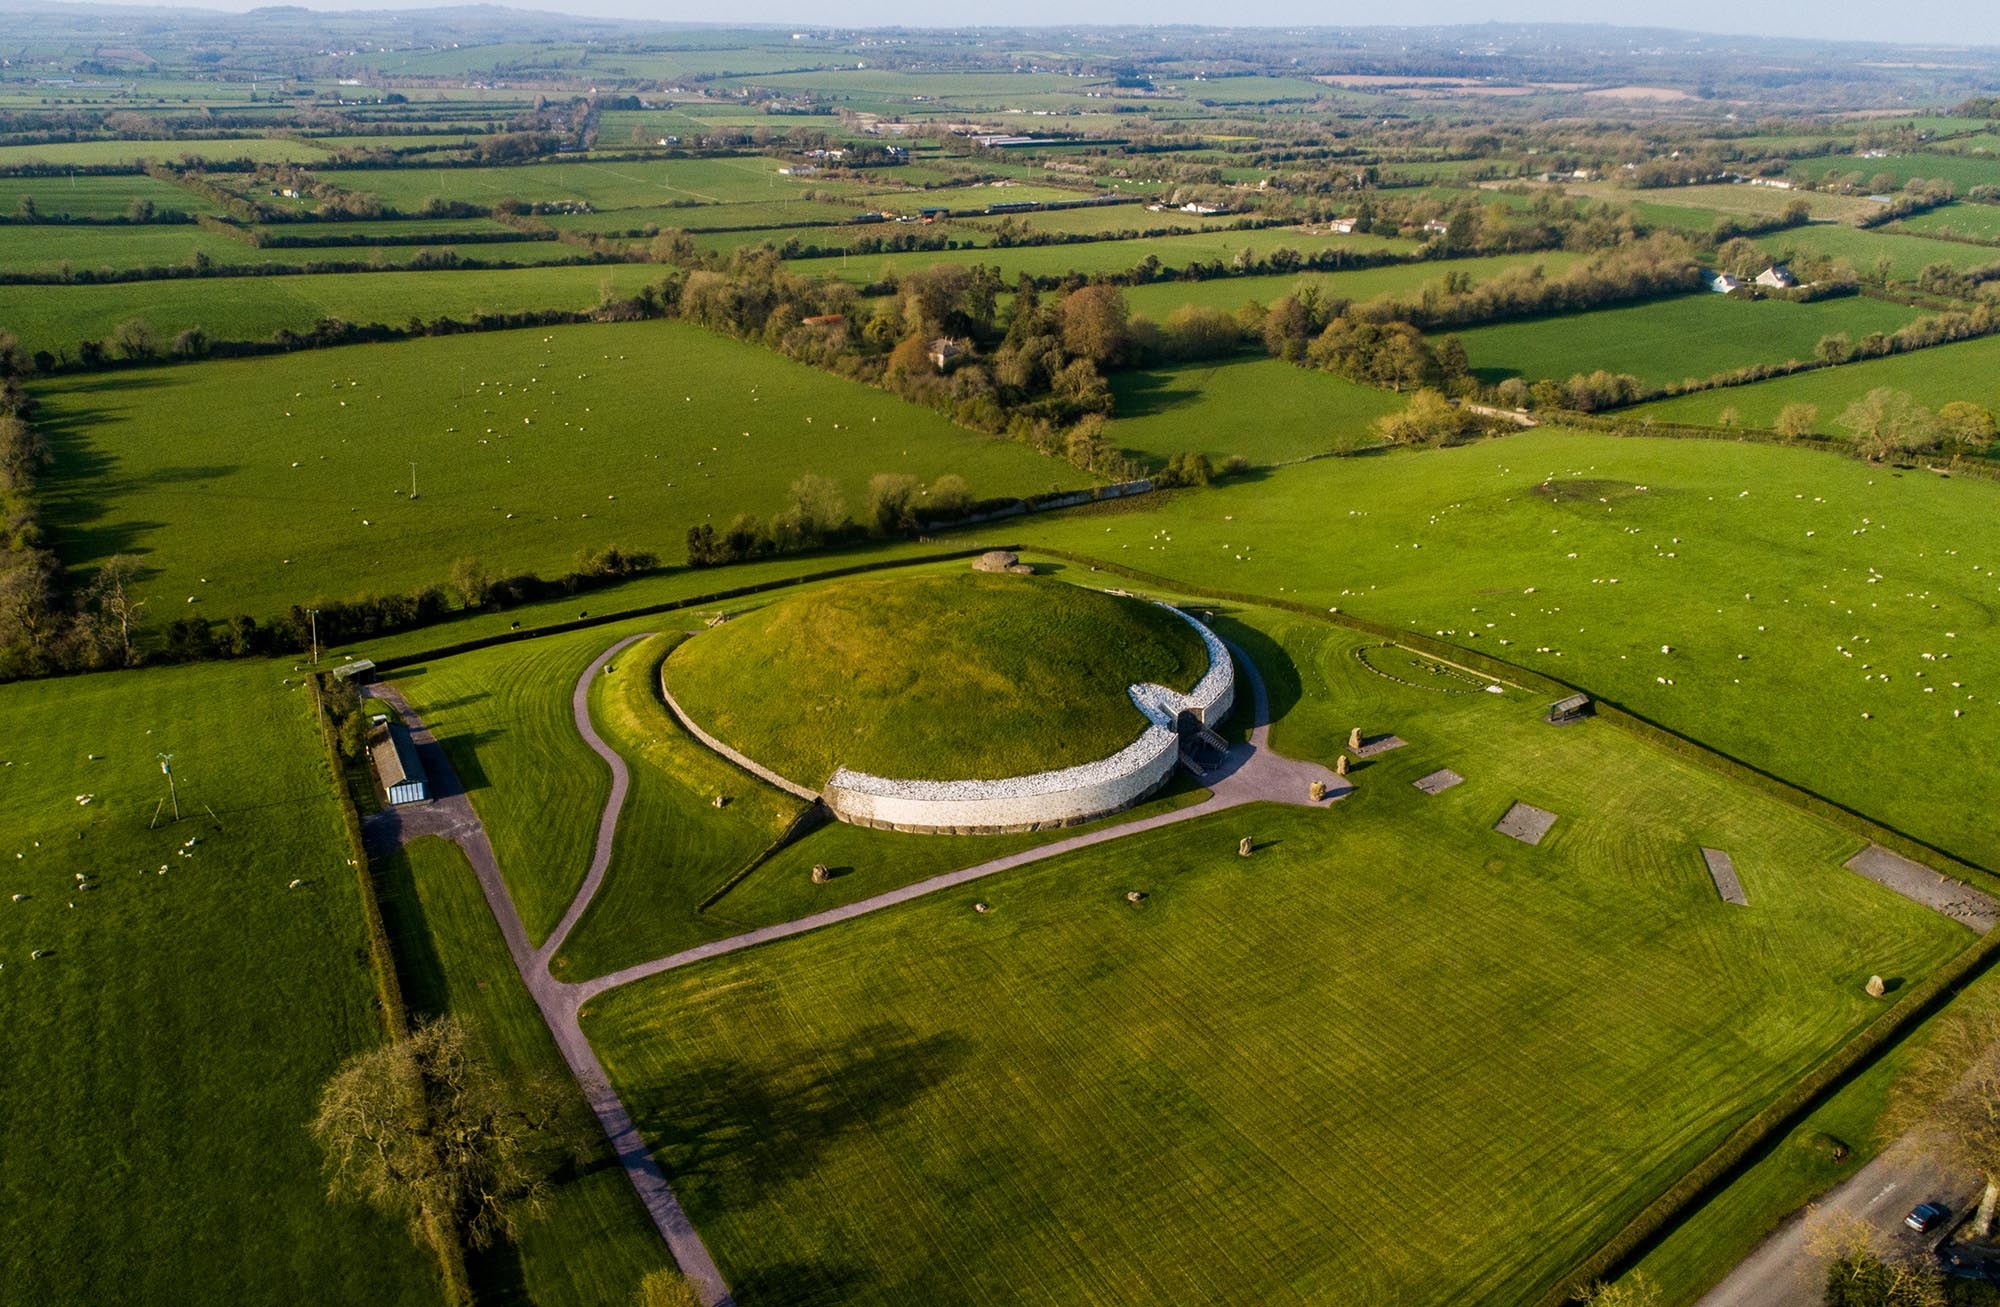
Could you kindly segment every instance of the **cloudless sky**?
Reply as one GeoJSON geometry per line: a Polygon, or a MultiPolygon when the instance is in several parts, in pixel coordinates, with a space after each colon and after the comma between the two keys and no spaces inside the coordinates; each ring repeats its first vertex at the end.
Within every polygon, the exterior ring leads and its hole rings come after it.
{"type": "MultiPolygon", "coordinates": [[[[1306,0],[1253,0],[1244,4],[1220,5],[1211,0],[1005,0],[962,6],[942,5],[933,0],[736,0],[727,7],[658,0],[500,0],[514,7],[633,19],[855,26],[941,26],[954,24],[1049,25],[1150,23],[1359,26],[1505,22],[1583,22],[1747,35],[1761,34],[1921,43],[2000,45],[2000,0],[1659,0],[1644,4],[1628,0],[1398,0],[1391,4],[1306,0]]],[[[303,0],[307,7],[322,9],[434,8],[450,0],[303,0]]],[[[279,0],[191,0],[197,7],[238,10],[279,0]]]]}

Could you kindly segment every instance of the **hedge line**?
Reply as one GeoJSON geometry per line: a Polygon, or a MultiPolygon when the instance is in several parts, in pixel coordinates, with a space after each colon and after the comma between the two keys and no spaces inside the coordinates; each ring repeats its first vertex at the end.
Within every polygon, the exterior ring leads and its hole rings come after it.
{"type": "MultiPolygon", "coordinates": [[[[360,816],[346,782],[346,769],[323,695],[325,673],[309,673],[307,680],[331,776],[331,782],[346,838],[350,863],[355,868],[372,977],[386,1037],[392,1043],[401,1042],[410,1032],[408,1013],[362,830],[360,816]]],[[[463,1307],[473,1299],[462,1231],[448,1227],[452,1224],[433,1215],[428,1218],[428,1241],[436,1255],[443,1298],[454,1307],[463,1307]]]]}

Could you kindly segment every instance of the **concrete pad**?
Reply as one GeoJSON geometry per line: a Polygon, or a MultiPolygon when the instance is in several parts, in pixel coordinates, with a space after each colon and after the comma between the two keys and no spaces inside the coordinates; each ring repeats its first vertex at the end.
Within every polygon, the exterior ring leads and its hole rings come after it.
{"type": "Polygon", "coordinates": [[[1365,760],[1404,746],[1408,743],[1395,735],[1389,735],[1366,740],[1355,753],[1356,758],[1365,760]]]}
{"type": "Polygon", "coordinates": [[[1449,769],[1441,769],[1416,780],[1412,784],[1425,794],[1434,795],[1463,782],[1464,778],[1456,772],[1449,769]]]}
{"type": "Polygon", "coordinates": [[[1736,872],[1732,859],[1728,853],[1703,847],[1701,852],[1719,896],[1725,902],[1741,906],[1748,906],[1748,900],[1736,872]]]}
{"type": "Polygon", "coordinates": [[[1493,829],[1525,844],[1538,845],[1557,821],[1557,814],[1517,801],[1493,829]]]}
{"type": "Polygon", "coordinates": [[[1983,934],[2000,921],[2000,901],[1962,882],[1877,845],[1871,845],[1843,864],[1845,868],[1983,934]]]}

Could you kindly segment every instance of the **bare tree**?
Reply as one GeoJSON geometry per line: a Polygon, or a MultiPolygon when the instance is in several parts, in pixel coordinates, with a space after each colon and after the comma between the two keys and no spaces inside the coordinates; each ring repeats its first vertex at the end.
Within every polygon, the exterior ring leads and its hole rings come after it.
{"type": "Polygon", "coordinates": [[[476,1248],[514,1235],[519,1218],[540,1214],[550,1193],[550,1176],[569,1155],[574,1129],[565,1089],[549,1079],[502,1083],[472,1050],[465,1025],[448,1016],[422,1024],[406,1039],[351,1057],[325,1085],[311,1130],[326,1152],[332,1197],[360,1200],[386,1214],[406,1219],[419,1242],[431,1243],[456,1229],[476,1248]]]}
{"type": "Polygon", "coordinates": [[[1982,1238],[1991,1232],[2000,1195],[2000,1021],[1990,1003],[1976,1008],[1955,1007],[1935,1022],[1921,1053],[1897,1084],[1884,1119],[1885,1127],[1910,1136],[1914,1144],[1947,1165],[1976,1173],[1986,1182],[1974,1225],[1982,1238]]]}
{"type": "Polygon", "coordinates": [[[1852,1213],[1813,1211],[1808,1217],[1806,1246],[1809,1253],[1825,1260],[1824,1299],[1828,1307],[1946,1307],[1948,1301],[1939,1268],[1923,1259],[1893,1256],[1883,1252],[1873,1228],[1852,1213]]]}
{"type": "Polygon", "coordinates": [[[1640,1272],[1634,1272],[1613,1283],[1597,1282],[1584,1292],[1581,1300],[1585,1307],[1661,1307],[1665,1300],[1658,1287],[1640,1272]]]}
{"type": "Polygon", "coordinates": [[[1935,445],[1938,433],[1936,417],[1908,394],[1885,387],[1877,387],[1848,406],[1836,422],[1853,437],[1858,449],[1868,458],[1877,459],[1930,448],[1935,445]]]}
{"type": "Polygon", "coordinates": [[[93,620],[97,644],[104,649],[115,652],[119,665],[130,666],[136,661],[132,637],[139,626],[146,601],[133,595],[132,585],[141,570],[136,559],[118,554],[101,565],[86,594],[87,611],[93,620]]]}
{"type": "Polygon", "coordinates": [[[701,1307],[701,1299],[691,1283],[673,1270],[658,1269],[646,1274],[633,1296],[633,1307],[701,1307]]]}

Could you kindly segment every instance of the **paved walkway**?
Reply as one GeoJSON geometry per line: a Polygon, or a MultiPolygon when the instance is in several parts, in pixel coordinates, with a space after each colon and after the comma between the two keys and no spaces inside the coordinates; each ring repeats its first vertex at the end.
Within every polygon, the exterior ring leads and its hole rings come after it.
{"type": "Polygon", "coordinates": [[[480,820],[443,749],[398,690],[387,684],[371,685],[365,692],[392,705],[409,728],[430,782],[431,802],[386,810],[368,818],[363,827],[371,856],[429,834],[449,839],[465,850],[518,972],[631,1181],[679,1265],[708,1307],[734,1307],[728,1287],[581,1030],[578,1013],[585,1002],[613,988],[674,969],[872,913],[992,875],[1119,838],[1259,801],[1323,807],[1353,791],[1352,783],[1320,765],[1282,756],[1269,749],[1269,699],[1256,666],[1242,649],[1231,645],[1253,697],[1253,724],[1247,740],[1234,746],[1204,780],[1211,794],[1199,803],[1069,837],[912,884],[874,897],[703,945],[579,983],[560,981],[549,971],[550,962],[596,895],[610,864],[616,828],[629,787],[628,767],[594,730],[588,706],[590,683],[615,656],[646,635],[620,640],[588,666],[572,692],[572,712],[580,735],[612,768],[613,786],[601,817],[591,863],[577,895],[540,948],[531,945],[480,820]],[[1323,801],[1309,798],[1314,780],[1326,786],[1323,801]]]}

